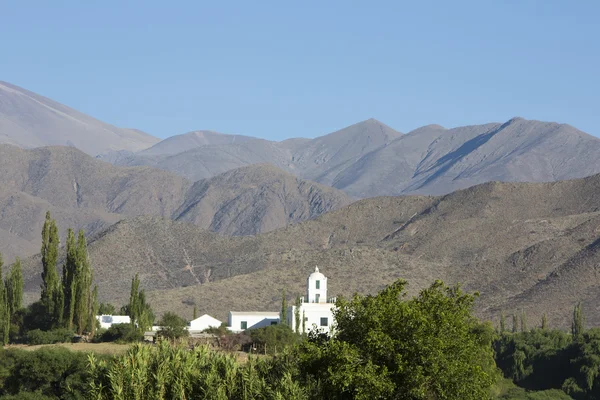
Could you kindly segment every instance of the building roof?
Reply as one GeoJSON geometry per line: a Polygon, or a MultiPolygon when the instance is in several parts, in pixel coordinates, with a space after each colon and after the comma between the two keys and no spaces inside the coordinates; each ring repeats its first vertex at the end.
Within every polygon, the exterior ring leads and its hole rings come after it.
{"type": "Polygon", "coordinates": [[[229,313],[232,315],[249,315],[268,316],[279,316],[279,312],[258,311],[230,311],[229,313]]]}
{"type": "Polygon", "coordinates": [[[309,280],[325,280],[326,278],[323,274],[319,272],[319,270],[318,266],[315,266],[315,271],[309,275],[309,280]]]}
{"type": "Polygon", "coordinates": [[[207,320],[213,322],[218,322],[219,324],[223,322],[207,314],[205,314],[201,316],[191,321],[191,322],[198,321],[202,321],[207,320]]]}

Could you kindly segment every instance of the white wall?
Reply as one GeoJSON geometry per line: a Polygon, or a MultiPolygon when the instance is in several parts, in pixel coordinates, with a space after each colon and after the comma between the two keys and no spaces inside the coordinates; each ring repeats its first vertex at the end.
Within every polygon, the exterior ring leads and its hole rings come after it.
{"type": "MultiPolygon", "coordinates": [[[[300,307],[300,324],[299,331],[302,331],[302,324],[303,312],[306,319],[305,324],[305,334],[312,330],[314,326],[325,332],[329,333],[334,324],[333,314],[332,312],[336,305],[332,303],[302,303],[300,307]],[[321,318],[327,318],[327,326],[321,326],[321,318]]],[[[288,308],[287,316],[288,324],[294,331],[296,331],[295,322],[295,305],[288,308]]]]}
{"type": "Polygon", "coordinates": [[[222,322],[206,314],[196,319],[191,321],[190,322],[189,331],[202,331],[211,327],[217,328],[221,326],[222,322]]]}
{"type": "Polygon", "coordinates": [[[129,316],[113,315],[100,315],[96,316],[97,319],[100,323],[101,328],[107,329],[109,328],[114,324],[122,324],[124,323],[129,324],[131,321],[129,316]]]}
{"type": "Polygon", "coordinates": [[[261,312],[251,313],[253,312],[242,313],[234,313],[230,312],[228,318],[228,328],[233,332],[239,332],[243,331],[242,326],[242,321],[247,322],[247,329],[252,329],[267,326],[274,324],[278,324],[280,319],[279,313],[275,312],[271,313],[261,312]]]}
{"type": "Polygon", "coordinates": [[[317,267],[315,271],[309,276],[307,280],[307,303],[325,303],[328,301],[327,296],[327,278],[319,272],[317,267]],[[317,289],[317,282],[319,287],[317,289]]]}

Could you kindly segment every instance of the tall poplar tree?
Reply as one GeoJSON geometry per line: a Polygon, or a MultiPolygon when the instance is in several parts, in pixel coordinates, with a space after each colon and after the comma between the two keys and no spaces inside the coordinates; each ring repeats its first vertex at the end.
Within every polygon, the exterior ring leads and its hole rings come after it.
{"type": "MultiPolygon", "coordinates": [[[[59,240],[58,229],[55,222],[51,217],[50,213],[48,210],[42,232],[42,245],[41,250],[43,270],[42,273],[41,296],[41,301],[46,311],[47,315],[54,317],[56,314],[56,303],[57,295],[56,291],[60,290],[59,280],[56,267],[58,255],[59,240]]],[[[52,321],[52,325],[57,325],[61,321],[52,321]]]]}
{"type": "Polygon", "coordinates": [[[10,274],[5,282],[6,291],[7,297],[7,304],[9,308],[9,313],[11,317],[18,310],[22,307],[23,291],[24,284],[21,267],[21,263],[19,258],[17,257],[15,262],[11,268],[10,274]]]}
{"type": "Polygon", "coordinates": [[[128,307],[128,313],[130,317],[132,326],[142,333],[151,328],[154,320],[154,315],[149,304],[147,304],[144,289],[139,290],[140,283],[139,276],[137,273],[132,280],[130,295],[130,299],[128,307]]]}
{"type": "Polygon", "coordinates": [[[77,257],[76,255],[77,265],[76,272],[74,277],[75,285],[75,295],[74,316],[76,332],[81,335],[88,326],[90,318],[91,289],[92,279],[92,274],[87,251],[87,244],[83,230],[80,230],[78,235],[77,244],[77,257]]]}
{"type": "Polygon", "coordinates": [[[63,265],[62,280],[62,288],[64,303],[64,310],[63,314],[64,326],[69,329],[73,328],[75,308],[76,298],[76,278],[78,264],[77,255],[77,245],[74,232],[70,227],[67,232],[66,251],[66,259],[63,265]]]}
{"type": "MultiPolygon", "coordinates": [[[[2,276],[3,260],[1,252],[0,255],[0,339],[5,346],[8,342],[8,332],[9,328],[7,328],[6,320],[9,319],[8,306],[6,299],[7,298],[5,288],[4,282],[2,276]]],[[[10,322],[9,320],[8,326],[10,326],[10,322]]]]}
{"type": "Polygon", "coordinates": [[[295,321],[295,331],[297,334],[300,333],[300,322],[301,324],[300,317],[301,319],[300,314],[301,301],[300,296],[297,296],[295,302],[294,317],[295,321]]]}
{"type": "Polygon", "coordinates": [[[280,317],[281,324],[286,325],[288,324],[287,319],[287,298],[285,289],[283,289],[282,292],[281,308],[280,317]]]}
{"type": "Polygon", "coordinates": [[[572,329],[572,333],[573,339],[578,340],[581,336],[584,331],[585,322],[585,318],[583,314],[582,307],[581,303],[578,303],[574,308],[573,314],[572,329]]]}

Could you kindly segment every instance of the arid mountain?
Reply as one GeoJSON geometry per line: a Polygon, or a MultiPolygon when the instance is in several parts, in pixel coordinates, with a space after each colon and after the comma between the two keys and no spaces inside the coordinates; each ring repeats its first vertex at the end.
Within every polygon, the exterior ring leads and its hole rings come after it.
{"type": "MultiPolygon", "coordinates": [[[[232,309],[278,310],[280,289],[286,288],[291,297],[303,292],[306,276],[317,264],[329,278],[330,295],[375,292],[399,277],[409,280],[411,293],[437,279],[452,283],[460,282],[466,290],[481,292],[476,308],[479,316],[495,319],[502,312],[509,313],[525,310],[532,325],[546,312],[552,326],[568,326],[573,306],[582,300],[590,324],[600,324],[600,310],[596,307],[600,283],[597,273],[600,232],[600,174],[584,179],[546,183],[487,183],[439,197],[425,196],[383,197],[363,200],[311,220],[256,236],[230,237],[217,235],[190,224],[146,217],[124,220],[100,234],[90,244],[90,254],[94,264],[102,298],[125,302],[132,275],[139,272],[157,310],[187,310],[190,314],[194,303],[201,310],[222,318],[232,309]]],[[[34,260],[27,260],[28,288],[37,288],[39,267],[34,260]]]]}
{"type": "MultiPolygon", "coordinates": [[[[235,168],[258,163],[269,163],[302,178],[316,181],[330,186],[335,174],[369,152],[383,146],[402,134],[373,119],[371,119],[315,139],[290,139],[280,142],[274,142],[261,139],[251,139],[243,142],[231,140],[231,144],[202,145],[177,154],[153,152],[151,156],[145,152],[109,157],[107,161],[120,165],[146,165],[173,172],[192,180],[208,178],[235,168]]],[[[154,148],[162,148],[162,141],[154,148]]]]}
{"type": "Polygon", "coordinates": [[[121,155],[108,160],[119,165],[148,165],[179,174],[193,180],[207,178],[234,168],[257,163],[270,163],[297,176],[340,189],[357,199],[380,195],[427,194],[438,195],[490,181],[521,182],[545,182],[584,177],[600,172],[600,140],[568,125],[515,118],[503,124],[497,123],[446,129],[438,125],[425,126],[404,135],[373,119],[362,122],[328,135],[312,139],[295,139],[282,142],[273,142],[257,139],[218,145],[200,145],[184,152],[148,155],[144,152],[121,155]]]}
{"type": "Polygon", "coordinates": [[[429,126],[416,130],[369,154],[336,176],[333,186],[359,197],[365,197],[374,192],[390,194],[415,193],[424,194],[442,194],[489,181],[522,182],[546,182],[583,177],[600,172],[600,140],[565,124],[549,123],[515,118],[503,124],[491,124],[458,128],[447,130],[438,126],[429,126]]]}
{"type": "Polygon", "coordinates": [[[337,209],[350,203],[349,198],[342,192],[335,189],[300,179],[269,164],[259,164],[233,170],[209,179],[196,182],[188,192],[184,204],[172,215],[174,220],[191,222],[201,227],[217,232],[230,235],[249,235],[274,230],[290,223],[295,223],[313,218],[326,212],[337,209]]]}
{"type": "Polygon", "coordinates": [[[12,144],[24,148],[31,148],[54,145],[73,146],[91,155],[95,155],[115,150],[122,150],[139,151],[151,146],[160,140],[138,130],[118,128],[100,121],[49,99],[8,83],[0,81],[0,143],[12,144]]]}
{"type": "Polygon", "coordinates": [[[139,153],[141,155],[171,155],[181,153],[197,147],[216,145],[228,145],[246,142],[256,138],[240,135],[233,135],[223,134],[211,131],[195,131],[184,134],[178,135],[170,137],[139,153]]]}
{"type": "Polygon", "coordinates": [[[68,147],[49,147],[26,150],[7,145],[0,145],[0,236],[3,240],[0,249],[8,260],[18,255],[31,255],[39,250],[39,237],[46,210],[50,210],[63,231],[68,227],[83,228],[89,233],[95,233],[126,217],[147,215],[186,220],[220,233],[238,235],[264,232],[307,219],[348,204],[349,198],[338,190],[302,180],[270,166],[249,166],[193,185],[185,179],[171,173],[147,167],[117,167],[93,158],[74,148],[68,147]]]}

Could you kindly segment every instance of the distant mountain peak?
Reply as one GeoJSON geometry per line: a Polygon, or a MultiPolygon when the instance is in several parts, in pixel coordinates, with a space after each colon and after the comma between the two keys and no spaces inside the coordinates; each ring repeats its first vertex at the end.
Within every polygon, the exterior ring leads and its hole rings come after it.
{"type": "Polygon", "coordinates": [[[125,150],[138,151],[149,147],[160,140],[139,130],[120,128],[98,120],[83,113],[50,99],[9,83],[0,81],[0,130],[3,134],[0,138],[0,143],[7,143],[16,145],[23,148],[30,148],[53,145],[71,145],[80,149],[93,156],[117,150],[125,150]]]}

